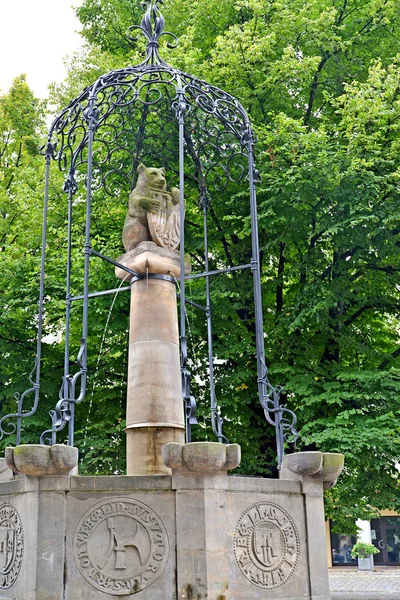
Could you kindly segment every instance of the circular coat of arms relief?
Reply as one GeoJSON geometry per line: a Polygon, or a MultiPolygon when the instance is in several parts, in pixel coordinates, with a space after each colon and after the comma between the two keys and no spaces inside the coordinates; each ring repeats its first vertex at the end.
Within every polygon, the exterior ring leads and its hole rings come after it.
{"type": "Polygon", "coordinates": [[[24,550],[24,535],[22,523],[20,516],[16,509],[11,504],[5,503],[0,505],[0,589],[8,589],[14,584],[18,577],[21,568],[24,550]]]}
{"type": "Polygon", "coordinates": [[[241,515],[234,534],[234,550],[237,563],[244,576],[254,585],[266,589],[275,589],[286,584],[295,571],[299,559],[300,551],[299,536],[295,525],[289,514],[282,508],[276,504],[266,501],[253,504],[241,515]]]}
{"type": "Polygon", "coordinates": [[[79,571],[89,584],[100,591],[112,595],[127,595],[139,592],[151,585],[161,574],[168,558],[169,551],[168,536],[162,521],[153,510],[141,502],[127,498],[118,498],[100,502],[88,510],[77,525],[73,541],[73,554],[79,571]]]}

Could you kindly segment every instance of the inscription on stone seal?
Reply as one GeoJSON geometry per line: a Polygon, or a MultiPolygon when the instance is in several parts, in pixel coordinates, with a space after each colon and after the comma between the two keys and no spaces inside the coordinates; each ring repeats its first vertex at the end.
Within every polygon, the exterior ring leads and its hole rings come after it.
{"type": "Polygon", "coordinates": [[[24,550],[24,535],[22,523],[20,516],[16,509],[11,504],[5,503],[0,505],[0,589],[8,589],[14,584],[18,577],[21,568],[24,550]]]}
{"type": "Polygon", "coordinates": [[[127,595],[139,592],[152,584],[162,572],[168,558],[169,548],[167,532],[161,520],[153,510],[139,501],[126,498],[118,498],[98,503],[86,512],[80,521],[75,531],[73,543],[74,556],[78,569],[84,578],[96,589],[111,595],[127,595]]]}
{"type": "Polygon", "coordinates": [[[289,514],[282,508],[274,503],[265,501],[253,504],[243,513],[237,525],[234,535],[234,550],[237,563],[244,576],[254,585],[266,589],[275,589],[286,584],[293,574],[296,568],[300,553],[300,547],[299,536],[295,525],[289,514]]]}

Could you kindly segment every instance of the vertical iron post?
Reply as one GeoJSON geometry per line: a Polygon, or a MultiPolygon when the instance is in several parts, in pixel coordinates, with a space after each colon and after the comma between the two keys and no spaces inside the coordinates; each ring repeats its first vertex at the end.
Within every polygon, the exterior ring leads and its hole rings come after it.
{"type": "MultiPolygon", "coordinates": [[[[184,396],[188,382],[187,365],[187,348],[186,325],[186,308],[185,304],[186,300],[185,287],[185,192],[184,187],[185,183],[184,164],[185,160],[184,137],[184,117],[186,110],[186,102],[180,81],[179,80],[177,94],[178,100],[177,113],[179,129],[179,179],[180,201],[180,327],[181,349],[182,390],[184,396]]],[[[190,425],[189,418],[186,419],[187,431],[187,440],[191,439],[190,425]]],[[[187,409],[186,405],[184,407],[187,416],[187,409]]]]}
{"type": "MultiPolygon", "coordinates": [[[[45,260],[47,237],[47,218],[48,208],[49,186],[50,166],[51,158],[53,154],[53,145],[49,142],[46,149],[45,158],[45,187],[43,213],[41,259],[40,281],[39,288],[39,303],[38,320],[37,343],[35,374],[35,380],[33,385],[34,393],[34,403],[33,407],[26,416],[32,415],[36,411],[39,399],[41,363],[42,338],[43,328],[43,314],[44,292],[45,260]]],[[[16,432],[16,445],[19,445],[21,441],[21,431],[23,412],[23,405],[25,394],[22,394],[19,399],[18,404],[16,432]]]]}
{"type": "Polygon", "coordinates": [[[215,389],[213,354],[212,327],[211,300],[210,293],[209,259],[208,236],[207,210],[206,199],[204,199],[203,214],[204,242],[205,266],[206,303],[207,334],[208,348],[209,377],[210,387],[211,420],[213,433],[217,438],[219,443],[222,443],[223,439],[222,432],[222,418],[218,415],[217,408],[218,410],[215,389]]]}
{"type": "MultiPolygon", "coordinates": [[[[71,290],[71,269],[72,231],[72,203],[73,195],[75,191],[74,171],[71,167],[66,184],[66,190],[68,193],[67,242],[67,260],[66,283],[66,313],[65,340],[64,363],[64,377],[63,386],[64,392],[63,396],[67,402],[70,398],[69,355],[70,333],[71,290]]],[[[75,407],[74,402],[68,402],[68,409],[71,415],[68,431],[68,444],[73,446],[74,413],[75,407]]],[[[53,423],[53,438],[56,436],[53,423]]]]}
{"type": "Polygon", "coordinates": [[[260,401],[265,413],[268,422],[275,427],[277,450],[278,468],[280,468],[284,452],[284,438],[282,424],[282,415],[280,407],[278,395],[274,389],[272,391],[274,407],[273,408],[274,419],[271,419],[267,405],[268,399],[265,393],[267,384],[267,370],[265,360],[262,302],[261,279],[259,258],[260,254],[259,249],[258,224],[256,194],[254,174],[254,164],[253,141],[251,133],[248,144],[249,175],[250,197],[251,226],[252,232],[252,256],[251,267],[253,275],[255,316],[257,359],[258,389],[260,401]]]}
{"type": "MultiPolygon", "coordinates": [[[[88,124],[88,151],[87,174],[86,212],[85,223],[84,262],[83,301],[82,330],[81,347],[78,357],[78,361],[82,378],[81,383],[80,397],[85,396],[87,372],[87,349],[88,327],[89,295],[89,280],[90,268],[91,246],[90,240],[91,214],[92,177],[93,159],[93,144],[97,115],[95,104],[96,95],[94,90],[93,90],[88,102],[86,117],[88,124]]],[[[69,420],[69,445],[74,445],[74,405],[69,420]]],[[[75,397],[71,404],[75,405],[75,397]]]]}

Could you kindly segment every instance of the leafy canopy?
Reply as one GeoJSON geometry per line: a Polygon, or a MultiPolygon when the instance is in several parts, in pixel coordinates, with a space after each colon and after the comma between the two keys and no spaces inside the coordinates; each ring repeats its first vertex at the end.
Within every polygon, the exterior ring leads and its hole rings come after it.
{"type": "MultiPolygon", "coordinates": [[[[378,508],[400,509],[398,484],[400,386],[399,305],[400,274],[399,179],[400,65],[399,4],[390,0],[194,0],[170,0],[163,5],[166,27],[181,38],[178,49],[162,48],[164,59],[227,90],[241,101],[250,114],[258,137],[257,166],[262,176],[258,197],[267,358],[272,382],[284,385],[287,404],[298,413],[301,448],[346,453],[346,468],[337,486],[327,493],[327,516],[333,516],[340,530],[351,532],[356,517],[367,518],[378,508]]],[[[234,274],[215,279],[212,286],[215,336],[217,391],[230,439],[241,443],[243,451],[242,473],[274,474],[274,432],[266,424],[256,396],[254,365],[254,331],[251,303],[251,279],[234,274]]],[[[77,443],[81,440],[82,468],[94,473],[122,471],[128,301],[121,293],[108,320],[111,298],[98,298],[91,304],[90,357],[91,379],[88,402],[77,410],[77,443]]],[[[126,42],[125,29],[141,20],[142,10],[137,0],[85,0],[77,11],[88,46],[83,55],[73,57],[67,81],[52,94],[64,105],[101,72],[137,62],[142,42],[133,47],[126,42]]],[[[28,280],[29,293],[34,296],[34,267],[38,245],[38,216],[29,221],[16,219],[2,256],[5,265],[3,287],[9,290],[4,314],[18,321],[3,356],[7,377],[5,401],[27,371],[25,361],[16,374],[17,338],[25,345],[33,341],[34,309],[24,301],[28,293],[14,290],[28,280]],[[13,258],[16,254],[33,254],[31,272],[13,258]],[[20,267],[21,277],[11,277],[20,267]],[[29,322],[30,330],[20,339],[29,322]]],[[[220,266],[248,262],[249,228],[246,192],[236,190],[214,198],[210,229],[214,263],[220,266]]],[[[50,250],[53,264],[48,278],[60,310],[46,322],[50,330],[60,331],[63,286],[57,266],[65,246],[65,197],[54,191],[54,227],[50,250]]],[[[202,341],[206,329],[203,316],[189,309],[190,340],[194,355],[192,369],[197,378],[194,390],[200,406],[201,425],[209,423],[206,350],[202,341]]],[[[119,242],[119,209],[109,203],[104,211],[99,197],[94,220],[99,251],[115,252],[119,242]]],[[[189,250],[194,264],[204,265],[198,230],[200,220],[192,196],[187,206],[189,250]]],[[[112,272],[101,264],[95,280],[97,289],[115,286],[112,272]]],[[[38,201],[26,189],[14,191],[19,203],[34,213],[38,201]]],[[[28,163],[35,159],[24,140],[24,171],[38,183],[39,169],[28,170],[28,163]]],[[[189,299],[201,303],[205,294],[200,282],[189,285],[189,299]]],[[[0,113],[2,131],[15,130],[9,124],[11,117],[0,113]]],[[[49,383],[45,397],[54,402],[58,386],[49,383]]],[[[77,220],[75,257],[78,265],[81,228],[77,220]]],[[[209,433],[201,426],[194,431],[198,439],[206,439],[209,433]]],[[[46,352],[52,353],[59,358],[61,346],[53,343],[46,352]]],[[[74,315],[77,338],[80,315],[78,306],[74,315]]],[[[79,266],[74,273],[74,286],[79,289],[79,266]]],[[[21,139],[36,127],[25,129],[20,123],[21,139]]],[[[0,335],[8,333],[3,323],[0,335]]]]}

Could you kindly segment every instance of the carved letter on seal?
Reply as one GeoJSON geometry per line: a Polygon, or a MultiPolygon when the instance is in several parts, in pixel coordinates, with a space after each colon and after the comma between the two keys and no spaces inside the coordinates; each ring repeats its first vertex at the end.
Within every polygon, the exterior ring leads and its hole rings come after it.
{"type": "Polygon", "coordinates": [[[167,532],[161,520],[152,509],[138,501],[127,498],[116,498],[96,504],[84,514],[76,529],[73,542],[74,556],[78,569],[87,582],[99,591],[112,595],[128,595],[141,591],[152,584],[162,572],[168,558],[169,549],[167,532]]]}
{"type": "Polygon", "coordinates": [[[17,511],[11,504],[6,503],[0,505],[0,589],[8,589],[14,584],[18,577],[21,568],[24,550],[24,536],[22,524],[20,516],[17,511]]]}
{"type": "Polygon", "coordinates": [[[237,525],[234,535],[234,550],[237,563],[244,576],[253,584],[259,587],[272,590],[284,585],[292,576],[298,563],[300,552],[299,536],[295,525],[289,514],[281,507],[271,502],[259,502],[249,507],[242,515],[237,525]]]}

